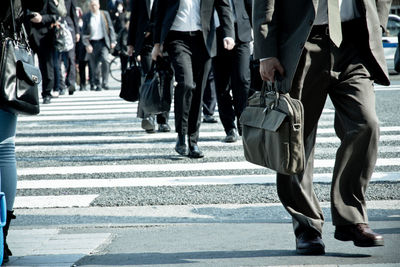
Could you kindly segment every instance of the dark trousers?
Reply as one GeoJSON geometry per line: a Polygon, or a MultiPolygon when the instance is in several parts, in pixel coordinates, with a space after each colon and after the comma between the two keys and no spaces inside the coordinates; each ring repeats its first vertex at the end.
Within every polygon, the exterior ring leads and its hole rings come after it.
{"type": "Polygon", "coordinates": [[[66,77],[65,82],[66,86],[75,86],[76,80],[75,53],[75,47],[69,51],[61,53],[61,63],[65,63],[64,64],[66,72],[66,77]]]}
{"type": "Polygon", "coordinates": [[[233,50],[226,50],[223,46],[223,35],[221,29],[217,28],[217,56],[213,58],[213,66],[216,90],[219,115],[220,118],[226,133],[227,133],[232,129],[240,127],[239,122],[240,115],[246,106],[248,94],[250,87],[250,47],[248,42],[242,42],[239,40],[235,40],[236,44],[233,50]],[[237,121],[237,126],[235,126],[235,118],[237,121]]]}
{"type": "MultiPolygon", "coordinates": [[[[86,84],[86,66],[88,65],[88,61],[85,61],[83,60],[78,62],[78,68],[79,72],[80,84],[81,86],[85,86],[86,84]]],[[[89,69],[89,74],[91,71],[89,67],[89,69]]]]}
{"type": "Polygon", "coordinates": [[[216,92],[214,77],[213,70],[211,69],[208,76],[207,83],[204,90],[202,108],[203,106],[203,114],[212,116],[214,114],[217,103],[217,99],[216,92]]]}
{"type": "Polygon", "coordinates": [[[109,69],[109,64],[107,60],[108,55],[109,51],[105,43],[104,39],[95,41],[91,40],[90,42],[93,48],[93,52],[89,54],[89,61],[90,67],[93,73],[90,76],[90,85],[100,86],[100,70],[99,65],[101,62],[101,67],[102,85],[108,85],[109,69]]]}
{"type": "Polygon", "coordinates": [[[175,120],[175,129],[177,133],[183,135],[187,134],[189,138],[189,144],[196,144],[199,137],[199,130],[201,122],[201,108],[204,88],[206,83],[211,66],[211,60],[205,46],[203,37],[201,32],[184,32],[170,31],[166,41],[166,47],[168,54],[171,59],[175,73],[175,79],[177,83],[175,90],[174,100],[175,120]]]}
{"type": "Polygon", "coordinates": [[[42,97],[51,96],[51,92],[54,87],[54,81],[55,77],[54,72],[54,51],[53,40],[50,35],[49,39],[46,37],[41,40],[37,55],[38,56],[39,66],[42,76],[42,97]]]}
{"type": "Polygon", "coordinates": [[[372,175],[377,158],[377,148],[379,136],[378,120],[375,109],[375,100],[373,80],[367,67],[368,63],[368,43],[358,35],[366,25],[360,26],[353,21],[343,24],[343,41],[340,48],[335,47],[330,40],[326,30],[320,26],[314,27],[303,51],[292,86],[291,95],[296,98],[300,98],[304,106],[305,116],[304,139],[306,158],[306,167],[303,174],[291,176],[277,174],[277,187],[280,200],[293,218],[294,231],[297,236],[302,232],[313,231],[321,234],[324,216],[312,186],[313,177],[314,159],[317,125],[328,95],[335,108],[334,129],[341,142],[336,155],[331,188],[331,208],[333,225],[345,225],[368,222],[365,199],[365,192],[372,175]]]}

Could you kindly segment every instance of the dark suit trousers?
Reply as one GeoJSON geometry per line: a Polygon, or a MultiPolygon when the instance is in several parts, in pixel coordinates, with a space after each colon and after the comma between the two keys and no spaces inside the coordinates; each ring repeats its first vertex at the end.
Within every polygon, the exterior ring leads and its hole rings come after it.
{"type": "Polygon", "coordinates": [[[102,85],[108,85],[109,69],[109,64],[107,60],[109,53],[109,51],[104,40],[104,39],[95,41],[91,40],[90,42],[93,47],[93,52],[90,54],[88,54],[90,67],[93,72],[90,76],[90,85],[100,86],[100,72],[102,76],[102,85]],[[99,66],[101,62],[101,73],[99,66]]]}
{"type": "Polygon", "coordinates": [[[214,75],[212,69],[209,73],[206,86],[205,87],[203,97],[203,105],[202,103],[203,110],[203,114],[206,115],[212,116],[214,114],[217,103],[217,99],[215,86],[214,75]]]}
{"type": "Polygon", "coordinates": [[[177,83],[175,90],[174,100],[175,120],[175,129],[178,134],[187,134],[189,138],[189,144],[196,144],[199,137],[199,130],[201,122],[201,110],[204,88],[206,84],[211,66],[211,60],[205,46],[203,37],[201,32],[182,32],[170,31],[166,40],[166,48],[172,62],[175,73],[175,79],[177,83]]]}
{"type": "Polygon", "coordinates": [[[222,32],[218,27],[217,32],[217,56],[213,58],[213,64],[219,115],[226,133],[235,128],[240,128],[238,121],[242,112],[246,106],[248,94],[250,87],[250,47],[248,42],[242,42],[237,39],[236,44],[233,50],[226,50],[223,46],[223,37],[222,32]],[[237,127],[235,125],[235,117],[237,120],[237,127]]]}
{"type": "Polygon", "coordinates": [[[51,92],[54,88],[54,80],[55,76],[54,71],[54,52],[55,54],[52,35],[49,35],[41,39],[37,54],[39,63],[39,68],[41,72],[42,76],[42,97],[50,96],[51,92]]]}
{"type": "Polygon", "coordinates": [[[306,167],[304,173],[295,176],[277,175],[277,184],[278,194],[284,206],[292,216],[296,236],[305,231],[315,231],[321,234],[324,217],[313,188],[314,155],[317,129],[317,124],[323,109],[327,96],[329,96],[335,108],[334,129],[340,141],[334,165],[331,189],[331,206],[333,225],[345,225],[368,222],[365,199],[365,192],[372,175],[377,158],[377,148],[379,136],[378,120],[375,109],[375,99],[373,83],[373,78],[367,68],[368,62],[367,41],[356,34],[361,32],[363,27],[356,27],[353,22],[344,23],[343,30],[344,39],[340,48],[336,48],[331,42],[322,26],[314,27],[303,51],[297,70],[291,92],[292,97],[300,98],[304,106],[305,118],[304,138],[306,154],[306,167]]]}

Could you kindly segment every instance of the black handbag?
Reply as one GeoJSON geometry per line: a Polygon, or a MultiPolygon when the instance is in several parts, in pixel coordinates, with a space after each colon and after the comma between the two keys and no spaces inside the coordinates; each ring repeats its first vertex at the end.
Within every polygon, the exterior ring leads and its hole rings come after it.
{"type": "Polygon", "coordinates": [[[173,71],[171,65],[168,61],[163,58],[158,57],[157,61],[153,61],[150,70],[147,74],[144,82],[141,88],[140,93],[140,98],[141,106],[145,114],[158,114],[169,111],[171,106],[173,85],[173,71]]]}
{"type": "Polygon", "coordinates": [[[35,115],[40,112],[39,101],[38,86],[42,79],[40,70],[34,64],[34,58],[33,53],[28,43],[26,33],[23,25],[22,25],[18,35],[16,28],[14,10],[12,1],[10,0],[10,4],[12,12],[12,19],[14,35],[13,37],[6,37],[1,40],[2,48],[0,62],[0,108],[13,113],[18,114],[35,115]]]}
{"type": "Polygon", "coordinates": [[[139,64],[134,57],[135,56],[131,56],[129,59],[129,65],[127,69],[122,73],[122,77],[121,90],[119,96],[123,99],[130,102],[134,102],[139,100],[139,93],[140,87],[142,83],[142,73],[141,68],[139,64]]]}

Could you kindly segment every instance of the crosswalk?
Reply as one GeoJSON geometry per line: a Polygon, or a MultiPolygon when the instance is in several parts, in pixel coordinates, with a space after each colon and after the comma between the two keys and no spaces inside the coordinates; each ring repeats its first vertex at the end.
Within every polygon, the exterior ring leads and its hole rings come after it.
{"type": "MultiPolygon", "coordinates": [[[[54,99],[50,105],[41,105],[41,113],[37,116],[21,116],[18,120],[16,147],[19,180],[15,208],[85,207],[96,204],[95,200],[105,194],[115,194],[107,206],[120,205],[118,201],[112,202],[119,197],[119,190],[158,188],[156,194],[163,188],[192,187],[230,185],[259,185],[275,183],[275,174],[271,171],[248,162],[244,159],[241,140],[235,143],[225,143],[221,141],[225,135],[221,124],[202,124],[199,145],[206,156],[202,159],[189,159],[177,155],[174,149],[176,135],[173,131],[169,133],[146,134],[140,127],[140,120],[136,118],[137,104],[126,102],[118,97],[118,89],[100,92],[86,91],[54,99]]],[[[317,141],[315,167],[315,182],[330,183],[336,150],[340,140],[335,135],[333,127],[334,110],[327,104],[320,120],[317,141]]],[[[375,172],[372,181],[400,182],[400,123],[396,124],[382,124],[379,155],[375,172]]],[[[400,84],[389,87],[376,86],[377,95],[381,92],[400,91],[400,84]]],[[[174,129],[174,115],[171,111],[170,124],[174,129]]]]}

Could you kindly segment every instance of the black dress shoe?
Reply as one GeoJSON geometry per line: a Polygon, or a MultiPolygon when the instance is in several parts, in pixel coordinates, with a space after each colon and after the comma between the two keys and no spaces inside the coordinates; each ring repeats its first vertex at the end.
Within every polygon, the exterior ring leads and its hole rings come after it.
{"type": "Polygon", "coordinates": [[[102,86],[103,89],[107,90],[111,89],[110,88],[108,85],[104,84],[102,86]]]}
{"type": "Polygon", "coordinates": [[[68,87],[68,91],[69,95],[73,95],[75,91],[75,86],[73,85],[71,85],[68,87]]]}
{"type": "Polygon", "coordinates": [[[223,141],[227,143],[237,142],[236,141],[238,140],[238,136],[236,130],[237,129],[232,129],[228,131],[227,135],[224,139],[223,141]]]}
{"type": "Polygon", "coordinates": [[[102,91],[102,88],[99,86],[97,86],[95,90],[96,91],[102,91]]]}
{"type": "Polygon", "coordinates": [[[296,239],[296,250],[297,254],[306,255],[321,255],[325,254],[325,246],[321,238],[318,234],[314,233],[310,233],[304,232],[306,233],[301,233],[296,239]]]}
{"type": "Polygon", "coordinates": [[[342,241],[353,241],[355,246],[363,247],[384,246],[384,240],[382,235],[373,232],[371,228],[366,224],[360,223],[360,224],[341,226],[336,226],[334,235],[335,239],[342,241]]]}
{"type": "Polygon", "coordinates": [[[195,145],[190,145],[189,148],[189,152],[188,156],[191,158],[200,158],[204,157],[204,155],[202,151],[201,151],[197,145],[198,144],[193,144],[195,145]]]}
{"type": "Polygon", "coordinates": [[[51,102],[51,98],[53,97],[50,96],[47,96],[43,97],[43,104],[49,104],[51,102]]]}
{"type": "Polygon", "coordinates": [[[203,120],[204,123],[216,123],[218,122],[214,117],[213,115],[204,115],[203,120]]]}
{"type": "Polygon", "coordinates": [[[95,91],[96,88],[95,85],[90,85],[90,91],[95,91]]]}
{"type": "Polygon", "coordinates": [[[171,130],[170,126],[166,123],[164,124],[159,124],[158,129],[159,132],[170,132],[171,130]]]}
{"type": "Polygon", "coordinates": [[[178,134],[177,143],[176,141],[175,151],[179,154],[185,156],[187,156],[187,149],[186,140],[185,142],[186,136],[184,135],[178,134]]]}

